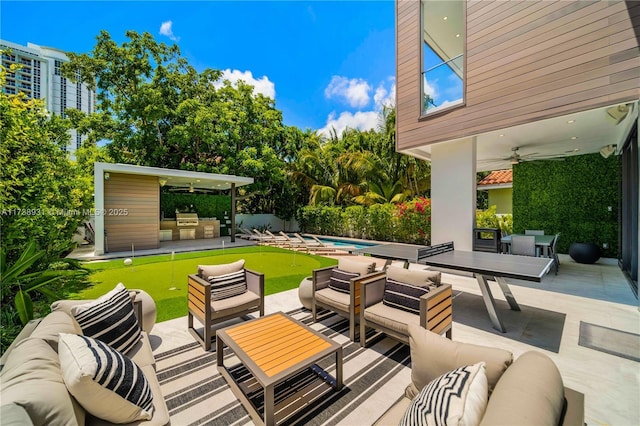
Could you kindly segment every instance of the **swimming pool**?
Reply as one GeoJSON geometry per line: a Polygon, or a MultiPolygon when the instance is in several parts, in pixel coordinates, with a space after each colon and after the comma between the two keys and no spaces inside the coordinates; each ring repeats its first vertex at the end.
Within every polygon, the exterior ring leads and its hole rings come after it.
{"type": "MultiPolygon", "coordinates": [[[[338,247],[341,246],[345,246],[359,248],[370,247],[378,244],[365,242],[361,240],[357,240],[341,239],[338,237],[334,237],[318,236],[317,238],[324,243],[338,247]]],[[[308,241],[313,241],[312,239],[308,241]]]]}

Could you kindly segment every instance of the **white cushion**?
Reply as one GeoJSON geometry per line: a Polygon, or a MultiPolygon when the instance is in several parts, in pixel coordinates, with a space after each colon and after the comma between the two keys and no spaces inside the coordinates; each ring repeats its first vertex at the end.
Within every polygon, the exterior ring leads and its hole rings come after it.
{"type": "Polygon", "coordinates": [[[115,423],[125,423],[151,419],[153,412],[153,395],[149,384],[141,369],[133,361],[102,342],[86,336],[61,333],[59,340],[59,353],[62,376],[68,390],[86,411],[99,418],[115,423]]]}
{"type": "Polygon", "coordinates": [[[198,265],[198,271],[199,275],[204,279],[206,279],[210,276],[216,276],[223,275],[239,271],[244,269],[245,261],[243,258],[238,261],[226,264],[212,265],[198,265]]]}
{"type": "Polygon", "coordinates": [[[405,269],[400,267],[390,266],[386,271],[387,278],[396,281],[405,283],[416,286],[425,286],[434,285],[439,286],[441,283],[441,272],[428,270],[413,270],[405,269]]]}
{"type": "Polygon", "coordinates": [[[135,315],[132,301],[129,292],[120,282],[113,290],[93,301],[88,303],[72,307],[71,312],[81,328],[84,335],[97,339],[119,351],[125,353],[135,346],[140,338],[141,330],[135,315]]]}
{"type": "Polygon", "coordinates": [[[470,366],[464,366],[448,372],[435,379],[424,387],[413,400],[405,413],[401,423],[402,426],[427,425],[468,426],[479,425],[487,405],[488,399],[488,387],[484,361],[470,366]]]}
{"type": "Polygon", "coordinates": [[[365,262],[351,258],[345,257],[340,257],[338,260],[338,264],[337,268],[341,270],[354,273],[358,273],[360,275],[365,275],[375,271],[376,262],[365,262]]]}

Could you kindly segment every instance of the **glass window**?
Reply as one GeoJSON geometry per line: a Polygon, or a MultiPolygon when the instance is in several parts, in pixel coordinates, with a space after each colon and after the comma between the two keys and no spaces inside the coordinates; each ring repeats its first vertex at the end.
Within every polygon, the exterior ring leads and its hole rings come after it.
{"type": "Polygon", "coordinates": [[[444,1],[440,0],[422,0],[422,32],[423,36],[422,85],[422,114],[428,114],[455,105],[464,104],[464,73],[465,14],[464,12],[465,2],[461,0],[444,1]]]}

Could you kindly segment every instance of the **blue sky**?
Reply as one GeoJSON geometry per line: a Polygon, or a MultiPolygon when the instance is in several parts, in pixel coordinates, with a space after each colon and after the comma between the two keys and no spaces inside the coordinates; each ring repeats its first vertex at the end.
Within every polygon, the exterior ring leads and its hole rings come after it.
{"type": "Polygon", "coordinates": [[[393,100],[395,91],[395,38],[393,1],[233,1],[229,2],[213,1],[179,2],[175,1],[107,2],[93,1],[57,2],[2,1],[0,5],[0,38],[23,45],[28,42],[80,53],[91,51],[99,30],[106,29],[119,44],[125,40],[125,30],[151,33],[159,41],[178,44],[182,54],[197,69],[213,68],[223,70],[229,79],[241,78],[255,85],[258,90],[275,98],[277,108],[282,110],[285,124],[325,131],[333,125],[339,132],[346,126],[364,129],[374,127],[380,106],[393,100]]]}

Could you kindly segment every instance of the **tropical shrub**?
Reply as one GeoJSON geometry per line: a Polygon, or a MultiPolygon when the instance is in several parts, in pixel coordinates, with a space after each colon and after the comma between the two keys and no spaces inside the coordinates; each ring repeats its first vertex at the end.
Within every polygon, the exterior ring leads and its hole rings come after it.
{"type": "Polygon", "coordinates": [[[431,233],[431,200],[424,197],[420,197],[407,202],[397,205],[397,214],[400,224],[399,228],[400,232],[399,239],[404,242],[411,243],[429,244],[431,233]]]}
{"type": "Polygon", "coordinates": [[[343,225],[342,223],[343,236],[354,237],[363,237],[362,233],[367,234],[367,223],[364,212],[364,206],[349,206],[342,211],[342,215],[343,225]]]}
{"type": "MultiPolygon", "coordinates": [[[[496,206],[494,205],[485,210],[476,210],[476,228],[496,228],[500,229],[502,234],[511,234],[513,231],[513,216],[510,214],[496,214],[496,206]]],[[[482,235],[482,238],[491,238],[490,234],[482,235]]]]}
{"type": "Polygon", "coordinates": [[[385,204],[375,204],[366,209],[367,227],[369,238],[382,241],[396,241],[396,235],[397,223],[394,204],[385,204]]]}
{"type": "Polygon", "coordinates": [[[431,205],[429,199],[422,197],[404,203],[394,204],[388,203],[369,206],[351,206],[346,208],[321,206],[305,206],[298,210],[297,219],[302,231],[312,233],[370,239],[382,241],[393,241],[425,244],[430,241],[431,221],[431,205]]]}

